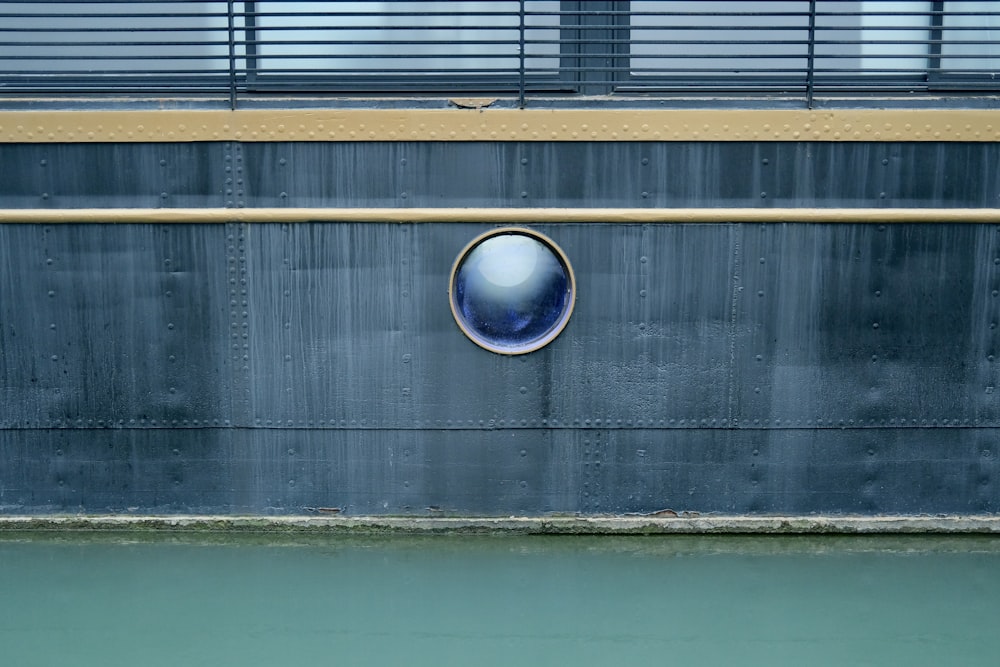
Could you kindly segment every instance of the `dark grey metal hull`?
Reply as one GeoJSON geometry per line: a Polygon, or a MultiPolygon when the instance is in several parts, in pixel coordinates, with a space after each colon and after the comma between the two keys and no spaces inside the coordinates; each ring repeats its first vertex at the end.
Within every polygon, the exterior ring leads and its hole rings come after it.
{"type": "MultiPolygon", "coordinates": [[[[995,513],[1000,511],[1000,415],[997,323],[1000,319],[1000,226],[988,224],[545,223],[531,226],[561,245],[579,282],[576,309],[565,331],[549,346],[520,358],[491,354],[466,339],[452,319],[447,296],[449,270],[465,243],[491,226],[485,223],[23,224],[0,224],[0,511],[7,513],[96,512],[298,513],[332,507],[349,514],[453,514],[638,513],[662,510],[732,513],[995,513]]],[[[1000,153],[996,144],[613,143],[511,144],[478,143],[2,145],[0,199],[6,208],[295,206],[824,207],[995,207],[1000,199],[1000,153]]]]}

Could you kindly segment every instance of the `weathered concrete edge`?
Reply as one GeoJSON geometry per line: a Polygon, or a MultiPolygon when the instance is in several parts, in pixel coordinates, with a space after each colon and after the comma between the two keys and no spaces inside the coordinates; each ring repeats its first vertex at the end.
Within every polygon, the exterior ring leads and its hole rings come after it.
{"type": "Polygon", "coordinates": [[[143,515],[47,515],[43,516],[0,516],[0,531],[56,531],[60,530],[99,531],[274,532],[440,534],[551,534],[582,535],[757,534],[807,535],[828,534],[989,534],[1000,535],[1000,515],[944,516],[696,516],[662,517],[634,516],[544,517],[358,517],[298,516],[143,515]]]}

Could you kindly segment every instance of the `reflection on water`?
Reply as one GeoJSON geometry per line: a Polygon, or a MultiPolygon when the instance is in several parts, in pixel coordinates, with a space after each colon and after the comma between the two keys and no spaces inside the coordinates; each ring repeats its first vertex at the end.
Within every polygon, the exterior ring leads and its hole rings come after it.
{"type": "Polygon", "coordinates": [[[0,645],[8,665],[272,665],[276,664],[413,665],[577,665],[644,664],[889,665],[994,665],[1000,646],[995,626],[1000,614],[1000,540],[993,538],[925,538],[519,537],[348,538],[316,535],[253,536],[154,534],[37,536],[0,533],[0,645]]]}

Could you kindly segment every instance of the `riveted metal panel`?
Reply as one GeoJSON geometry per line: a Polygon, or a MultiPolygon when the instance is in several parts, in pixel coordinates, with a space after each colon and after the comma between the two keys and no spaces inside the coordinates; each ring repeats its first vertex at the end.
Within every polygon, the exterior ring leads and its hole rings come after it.
{"type": "Polygon", "coordinates": [[[983,225],[780,225],[744,225],[734,361],[740,425],[802,427],[875,426],[957,426],[996,424],[1000,410],[993,391],[999,376],[995,356],[999,280],[997,228],[983,225]]]}
{"type": "Polygon", "coordinates": [[[401,161],[405,159],[405,145],[392,143],[348,143],[334,146],[307,142],[296,143],[240,144],[238,149],[245,182],[245,194],[237,200],[237,205],[252,207],[273,206],[387,206],[400,205],[402,190],[400,182],[401,161]]]}
{"type": "Polygon", "coordinates": [[[630,96],[532,100],[528,108],[517,108],[514,100],[489,98],[441,99],[386,98],[380,99],[338,98],[332,109],[328,99],[297,99],[291,108],[287,99],[242,101],[259,108],[213,109],[213,101],[170,100],[171,108],[163,108],[162,100],[6,100],[0,115],[0,143],[190,142],[231,141],[266,143],[285,141],[358,142],[531,142],[535,143],[622,142],[909,142],[993,142],[1000,139],[995,113],[995,95],[949,97],[826,100],[824,109],[794,109],[788,100],[741,98],[665,100],[630,96]]]}
{"type": "Polygon", "coordinates": [[[220,455],[220,443],[233,440],[235,432],[224,429],[190,429],[180,435],[177,431],[161,429],[122,429],[52,430],[39,429],[22,431],[0,431],[0,452],[6,461],[18,461],[20,465],[0,467],[0,508],[7,512],[45,513],[62,512],[128,512],[148,510],[167,513],[207,512],[234,507],[234,490],[230,481],[228,466],[220,455]]]}
{"type": "Polygon", "coordinates": [[[3,166],[4,178],[0,180],[0,204],[5,208],[199,207],[224,205],[223,192],[227,175],[224,168],[229,144],[209,143],[113,144],[0,144],[0,162],[3,166]]]}
{"type": "Polygon", "coordinates": [[[225,429],[190,430],[180,439],[175,432],[152,429],[84,430],[37,430],[0,430],[0,458],[21,463],[0,468],[0,511],[21,513],[68,512],[351,514],[538,516],[553,513],[614,514],[640,513],[839,514],[991,513],[1000,511],[1000,468],[992,429],[798,430],[670,430],[536,429],[481,431],[225,429]]]}
{"type": "Polygon", "coordinates": [[[413,257],[410,226],[353,224],[331,225],[260,225],[249,229],[246,278],[249,291],[248,313],[253,424],[257,426],[282,426],[365,427],[410,425],[412,410],[403,390],[410,384],[407,356],[413,354],[408,305],[413,257]]]}
{"type": "Polygon", "coordinates": [[[226,246],[223,226],[173,225],[1,225],[0,236],[0,425],[10,428],[49,426],[96,428],[228,425],[232,419],[226,351],[229,323],[226,293],[226,246]]]}
{"type": "Polygon", "coordinates": [[[1000,199],[1000,143],[922,143],[688,142],[588,142],[558,143],[516,142],[351,142],[332,144],[314,142],[113,144],[0,144],[0,159],[6,168],[0,195],[4,208],[247,206],[516,206],[753,207],[810,206],[995,207],[1000,199]]]}
{"type": "Polygon", "coordinates": [[[544,431],[493,432],[477,435],[474,447],[465,432],[438,433],[388,430],[336,431],[262,429],[237,431],[224,429],[191,430],[181,438],[166,430],[69,430],[0,431],[0,457],[25,463],[0,468],[0,512],[42,512],[89,511],[317,513],[438,515],[442,514],[535,515],[551,511],[576,511],[575,498],[562,481],[564,461],[550,456],[552,434],[544,431]]]}
{"type": "Polygon", "coordinates": [[[689,142],[577,142],[571,143],[495,142],[351,142],[333,145],[315,142],[234,144],[235,167],[242,169],[243,191],[236,189],[232,205],[261,206],[394,206],[681,207],[689,206],[730,207],[879,207],[883,206],[956,207],[996,206],[1000,199],[1000,144],[967,143],[907,144],[885,143],[689,142]]]}
{"type": "Polygon", "coordinates": [[[446,299],[448,272],[461,247],[484,229],[481,225],[314,224],[252,226],[234,223],[208,226],[7,225],[0,228],[5,240],[3,338],[4,424],[20,426],[182,426],[227,424],[337,428],[658,427],[965,426],[997,423],[996,321],[1000,315],[1000,253],[996,228],[984,225],[539,225],[566,251],[578,274],[577,308],[565,332],[542,351],[514,359],[487,353],[466,340],[451,318],[446,299]]]}
{"type": "Polygon", "coordinates": [[[586,505],[589,512],[648,512],[667,507],[676,511],[739,513],[844,513],[995,512],[1000,505],[996,481],[998,470],[993,431],[977,429],[947,430],[922,429],[882,431],[856,430],[750,430],[701,430],[692,432],[651,430],[559,432],[583,446],[584,456],[575,459],[583,468],[593,499],[586,505]]]}

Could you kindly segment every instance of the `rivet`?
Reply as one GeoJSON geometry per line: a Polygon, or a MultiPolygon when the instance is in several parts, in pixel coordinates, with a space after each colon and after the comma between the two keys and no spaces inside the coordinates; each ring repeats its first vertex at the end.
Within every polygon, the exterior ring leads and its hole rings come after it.
{"type": "Polygon", "coordinates": [[[761,198],[765,198],[767,197],[767,193],[765,192],[761,192],[760,195],[761,198]]]}
{"type": "Polygon", "coordinates": [[[167,165],[167,161],[165,159],[161,159],[158,164],[162,167],[166,166],[167,165]]]}
{"type": "Polygon", "coordinates": [[[644,191],[644,192],[641,193],[642,198],[648,198],[649,194],[649,193],[644,191]]]}
{"type": "Polygon", "coordinates": [[[280,160],[279,158],[279,165],[284,166],[287,164],[287,160],[285,158],[281,158],[280,160]]]}
{"type": "Polygon", "coordinates": [[[874,294],[876,297],[880,297],[881,295],[881,290],[876,290],[874,293],[874,294]]]}
{"type": "Polygon", "coordinates": [[[168,197],[168,193],[162,191],[160,195],[161,199],[167,199],[168,197]]]}
{"type": "Polygon", "coordinates": [[[874,322],[872,325],[873,330],[874,329],[878,329],[879,328],[879,324],[878,322],[874,322]]]}
{"type": "Polygon", "coordinates": [[[522,386],[519,388],[519,392],[522,394],[526,394],[527,392],[527,388],[526,386],[522,386]]]}
{"type": "Polygon", "coordinates": [[[641,298],[645,298],[647,294],[646,290],[644,289],[642,290],[640,290],[639,295],[641,298]]]}
{"type": "Polygon", "coordinates": [[[648,260],[646,256],[641,256],[640,258],[640,262],[642,263],[646,263],[648,260]]]}
{"type": "Polygon", "coordinates": [[[647,158],[642,158],[641,163],[643,165],[648,165],[649,163],[649,159],[647,158]]]}
{"type": "Polygon", "coordinates": [[[521,198],[526,198],[528,197],[528,193],[526,191],[522,191],[520,194],[521,198]]]}
{"type": "Polygon", "coordinates": [[[882,161],[882,165],[885,166],[889,164],[889,160],[887,158],[883,158],[882,161]]]}
{"type": "Polygon", "coordinates": [[[47,160],[43,159],[40,162],[40,166],[44,167],[48,164],[47,160]]]}
{"type": "MultiPolygon", "coordinates": [[[[765,158],[763,159],[762,160],[762,165],[763,165],[767,166],[769,163],[769,159],[765,158]]],[[[765,129],[767,129],[766,126],[765,129]]]]}
{"type": "Polygon", "coordinates": [[[411,359],[411,354],[407,353],[402,356],[402,362],[405,363],[410,363],[411,359]]]}
{"type": "Polygon", "coordinates": [[[54,290],[49,290],[48,293],[48,295],[50,298],[55,297],[56,293],[54,290]]]}

